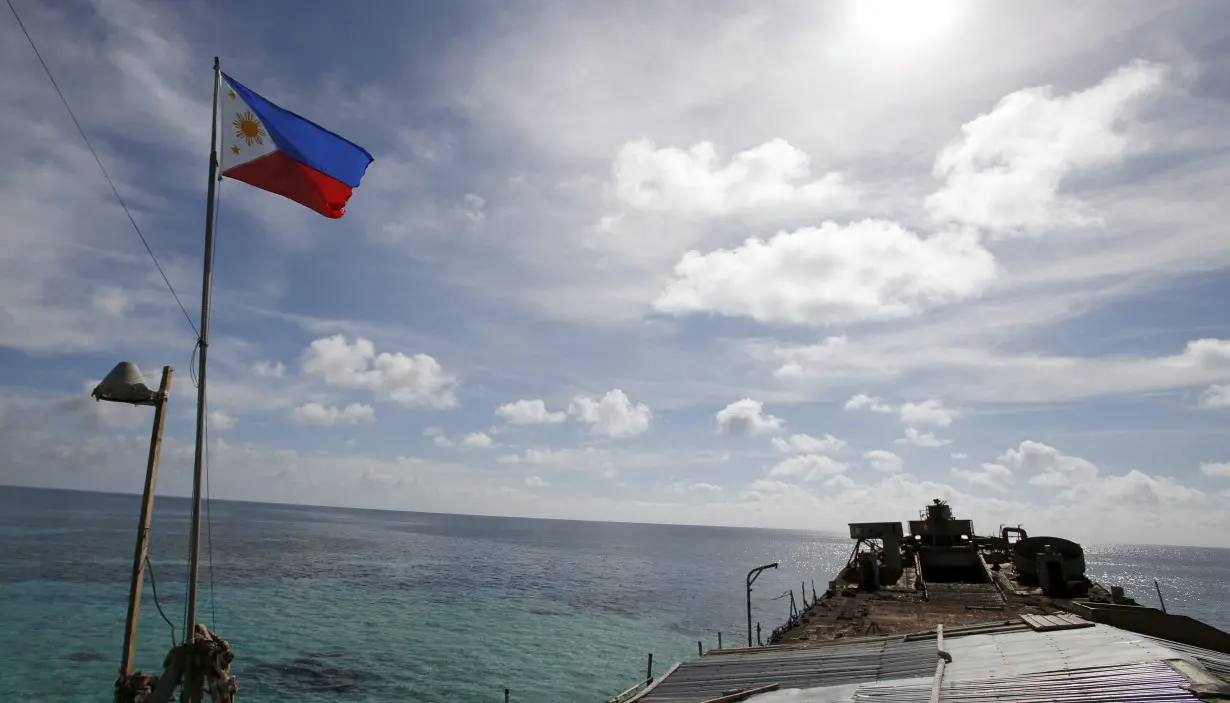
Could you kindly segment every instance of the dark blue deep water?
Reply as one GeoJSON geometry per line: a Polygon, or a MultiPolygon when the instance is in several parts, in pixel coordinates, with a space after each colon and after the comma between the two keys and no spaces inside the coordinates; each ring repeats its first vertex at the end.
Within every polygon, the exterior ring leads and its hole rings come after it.
{"type": "MultiPolygon", "coordinates": [[[[644,676],[647,653],[653,652],[656,673],[695,653],[698,639],[707,648],[746,640],[743,580],[749,567],[779,560],[780,570],[766,572],[756,584],[754,618],[770,630],[789,615],[788,589],[824,585],[849,554],[851,542],[840,534],[789,531],[602,523],[405,513],[213,501],[206,549],[211,541],[212,569],[202,567],[199,618],[234,645],[241,701],[501,701],[504,687],[512,688],[514,701],[602,701],[644,676]]],[[[139,507],[139,497],[0,487],[0,687],[12,701],[109,701],[120,653],[129,569],[139,507]]],[[[1090,576],[1105,585],[1120,584],[1141,601],[1154,604],[1153,579],[1159,579],[1170,608],[1230,630],[1230,550],[1151,546],[1085,545],[1090,576]]],[[[189,503],[181,498],[158,498],[151,551],[160,604],[179,632],[183,617],[189,503]]],[[[140,628],[139,668],[156,671],[171,642],[171,630],[158,614],[147,576],[140,628]]]]}

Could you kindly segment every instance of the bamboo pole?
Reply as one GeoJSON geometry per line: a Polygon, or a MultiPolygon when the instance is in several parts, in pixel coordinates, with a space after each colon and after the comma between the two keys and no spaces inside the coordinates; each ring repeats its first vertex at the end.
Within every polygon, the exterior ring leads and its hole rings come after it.
{"type": "Polygon", "coordinates": [[[135,656],[136,638],[143,585],[144,565],[147,557],[149,536],[166,409],[173,370],[169,365],[163,368],[155,409],[144,486],[131,574],[120,676],[125,679],[132,673],[135,656]]]}

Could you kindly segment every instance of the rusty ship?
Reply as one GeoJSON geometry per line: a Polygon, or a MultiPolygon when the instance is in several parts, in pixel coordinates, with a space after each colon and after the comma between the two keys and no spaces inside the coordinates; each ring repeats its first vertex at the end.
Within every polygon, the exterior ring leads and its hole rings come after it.
{"type": "Polygon", "coordinates": [[[638,683],[607,703],[729,703],[739,701],[811,703],[985,701],[1084,703],[1119,701],[1230,701],[1230,633],[1183,615],[1139,604],[1120,587],[1097,584],[1088,577],[1082,545],[1059,537],[1028,534],[1022,526],[1002,527],[991,536],[977,536],[972,520],[956,518],[949,504],[937,498],[904,526],[901,522],[850,523],[849,534],[854,543],[849,560],[827,587],[771,633],[765,645],[711,650],[638,683]]]}

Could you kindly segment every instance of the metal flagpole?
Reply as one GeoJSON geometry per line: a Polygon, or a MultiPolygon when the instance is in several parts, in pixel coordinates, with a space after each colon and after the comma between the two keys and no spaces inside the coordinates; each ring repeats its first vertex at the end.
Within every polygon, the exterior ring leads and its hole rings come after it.
{"type": "Polygon", "coordinates": [[[185,641],[190,643],[195,636],[198,581],[203,465],[206,413],[206,380],[214,238],[214,225],[217,173],[219,165],[217,149],[218,129],[218,108],[221,76],[219,58],[214,58],[214,88],[206,216],[199,348],[198,389],[192,503],[187,605],[185,627],[185,641]]]}

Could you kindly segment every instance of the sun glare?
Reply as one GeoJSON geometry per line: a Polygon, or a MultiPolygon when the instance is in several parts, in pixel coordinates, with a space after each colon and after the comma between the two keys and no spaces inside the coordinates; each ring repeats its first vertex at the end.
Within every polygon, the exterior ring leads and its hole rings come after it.
{"type": "Polygon", "coordinates": [[[859,34],[877,44],[893,48],[914,46],[934,39],[943,33],[954,21],[957,9],[955,0],[850,0],[854,26],[859,34]]]}

